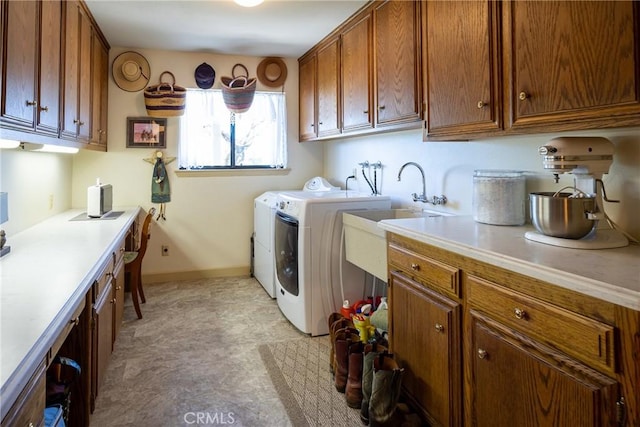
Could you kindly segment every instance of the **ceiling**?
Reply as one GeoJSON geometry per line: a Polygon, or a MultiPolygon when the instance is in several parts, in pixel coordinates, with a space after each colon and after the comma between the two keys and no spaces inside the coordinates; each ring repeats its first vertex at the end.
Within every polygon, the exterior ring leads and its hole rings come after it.
{"type": "Polygon", "coordinates": [[[263,4],[253,8],[247,8],[237,5],[231,0],[166,0],[162,1],[144,0],[85,0],[86,4],[112,47],[167,50],[253,56],[299,57],[365,4],[368,0],[265,0],[263,4]]]}

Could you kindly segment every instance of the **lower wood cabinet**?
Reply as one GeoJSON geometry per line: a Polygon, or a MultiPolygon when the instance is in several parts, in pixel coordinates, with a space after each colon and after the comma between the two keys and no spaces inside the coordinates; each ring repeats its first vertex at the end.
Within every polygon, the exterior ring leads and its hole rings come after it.
{"type": "Polygon", "coordinates": [[[640,373],[639,354],[640,312],[555,286],[548,283],[404,237],[388,233],[390,345],[401,367],[405,369],[402,388],[405,399],[431,426],[636,426],[640,425],[640,373]]]}
{"type": "Polygon", "coordinates": [[[44,425],[45,396],[46,390],[45,361],[43,360],[40,364],[7,414],[2,421],[2,426],[24,426],[34,427],[44,425]]]}
{"type": "Polygon", "coordinates": [[[461,304],[442,296],[400,273],[393,270],[390,274],[390,309],[393,314],[390,332],[391,348],[398,362],[406,370],[401,383],[406,396],[411,396],[412,402],[433,425],[459,425],[462,405],[461,358],[460,338],[461,316],[461,304]]]}
{"type": "Polygon", "coordinates": [[[468,365],[470,369],[470,402],[466,425],[494,427],[509,426],[616,426],[616,403],[619,398],[619,387],[616,381],[592,369],[561,353],[525,336],[519,334],[472,311],[471,342],[468,365]]]}

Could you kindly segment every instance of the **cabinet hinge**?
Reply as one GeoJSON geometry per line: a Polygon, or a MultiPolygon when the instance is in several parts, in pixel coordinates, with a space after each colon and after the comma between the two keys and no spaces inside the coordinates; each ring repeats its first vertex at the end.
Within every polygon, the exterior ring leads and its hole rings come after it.
{"type": "Polygon", "coordinates": [[[625,425],[626,423],[626,411],[625,400],[623,396],[616,402],[616,420],[617,424],[621,427],[625,425]]]}

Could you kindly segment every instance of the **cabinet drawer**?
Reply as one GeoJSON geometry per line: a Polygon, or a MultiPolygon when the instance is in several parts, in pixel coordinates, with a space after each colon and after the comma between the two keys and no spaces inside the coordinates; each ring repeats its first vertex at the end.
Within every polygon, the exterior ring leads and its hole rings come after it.
{"type": "Polygon", "coordinates": [[[116,251],[114,254],[114,266],[118,265],[118,264],[123,258],[125,250],[125,240],[122,240],[116,249],[116,251]]]}
{"type": "Polygon", "coordinates": [[[477,277],[468,276],[468,300],[472,307],[483,311],[508,326],[555,347],[595,368],[608,373],[616,373],[615,359],[614,327],[585,317],[534,298],[502,287],[477,277]]]}
{"type": "Polygon", "coordinates": [[[71,331],[79,322],[81,313],[84,309],[85,305],[85,298],[83,298],[80,304],[69,317],[67,322],[54,343],[53,343],[47,356],[47,361],[46,363],[48,367],[54,357],[55,357],[71,331]]]}
{"type": "Polygon", "coordinates": [[[20,393],[15,402],[5,417],[2,421],[2,426],[14,426],[18,427],[27,426],[40,426],[44,424],[44,413],[46,398],[46,380],[44,363],[44,359],[39,365],[31,378],[20,393]]]}
{"type": "Polygon", "coordinates": [[[390,265],[401,269],[414,280],[418,280],[428,285],[439,289],[453,296],[460,297],[459,274],[459,269],[447,265],[435,260],[430,259],[392,243],[390,243],[388,253],[388,261],[390,265]]]}
{"type": "Polygon", "coordinates": [[[101,273],[97,277],[94,283],[93,303],[99,300],[108,283],[111,281],[114,267],[113,262],[114,260],[110,257],[104,266],[101,273]]]}

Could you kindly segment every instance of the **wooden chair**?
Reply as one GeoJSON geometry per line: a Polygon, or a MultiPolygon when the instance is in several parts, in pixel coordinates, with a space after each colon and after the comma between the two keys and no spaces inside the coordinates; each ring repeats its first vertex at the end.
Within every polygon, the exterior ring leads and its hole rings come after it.
{"type": "Polygon", "coordinates": [[[143,259],[147,248],[147,244],[150,237],[149,231],[152,219],[157,209],[151,207],[144,220],[140,236],[139,246],[137,250],[124,253],[125,271],[125,277],[128,278],[128,285],[131,292],[134,306],[138,319],[142,318],[140,307],[139,296],[142,303],[146,302],[141,279],[141,268],[143,259]]]}

